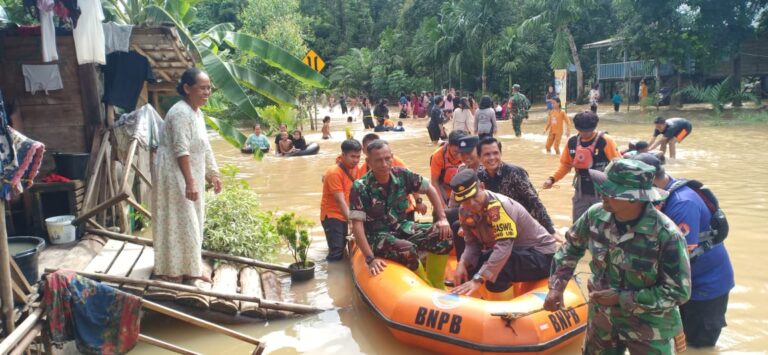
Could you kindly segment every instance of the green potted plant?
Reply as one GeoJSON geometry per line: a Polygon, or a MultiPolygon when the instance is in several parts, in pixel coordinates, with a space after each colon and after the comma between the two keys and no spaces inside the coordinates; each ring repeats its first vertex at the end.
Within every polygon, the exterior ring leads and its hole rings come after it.
{"type": "Polygon", "coordinates": [[[307,254],[311,241],[309,237],[308,229],[311,225],[311,222],[296,217],[294,213],[287,213],[280,216],[277,220],[277,230],[279,235],[284,238],[295,261],[295,263],[289,265],[292,281],[303,281],[308,280],[314,277],[314,272],[315,264],[307,259],[307,254]]]}

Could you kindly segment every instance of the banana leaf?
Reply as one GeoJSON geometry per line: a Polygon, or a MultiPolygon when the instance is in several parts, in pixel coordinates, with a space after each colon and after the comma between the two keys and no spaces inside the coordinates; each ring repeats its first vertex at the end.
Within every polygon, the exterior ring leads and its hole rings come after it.
{"type": "Polygon", "coordinates": [[[297,105],[295,98],[289,93],[273,82],[250,68],[240,65],[230,63],[226,63],[228,69],[238,78],[240,83],[247,88],[255,91],[280,105],[295,106],[297,105]]]}
{"type": "Polygon", "coordinates": [[[276,45],[270,43],[247,34],[228,31],[223,36],[225,42],[232,47],[249,54],[259,57],[266,63],[271,66],[279,69],[301,82],[314,87],[321,88],[325,88],[329,86],[330,82],[326,77],[312,69],[300,60],[276,45]]]}
{"type": "Polygon", "coordinates": [[[238,82],[236,76],[228,69],[227,64],[222,59],[207,48],[201,47],[199,49],[204,69],[208,74],[215,87],[223,92],[225,97],[241,111],[249,117],[253,119],[259,119],[259,116],[252,102],[238,82]]]}
{"type": "Polygon", "coordinates": [[[239,149],[243,147],[247,138],[246,136],[241,133],[238,129],[231,125],[225,122],[206,114],[205,117],[206,122],[209,127],[216,131],[228,142],[239,149]]]}

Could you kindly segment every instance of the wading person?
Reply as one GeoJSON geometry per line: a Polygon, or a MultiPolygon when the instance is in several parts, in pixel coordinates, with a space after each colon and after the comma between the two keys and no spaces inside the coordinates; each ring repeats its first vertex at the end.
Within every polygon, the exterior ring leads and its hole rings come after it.
{"type": "Polygon", "coordinates": [[[159,147],[154,161],[152,199],[153,231],[155,256],[154,273],[160,278],[169,281],[178,282],[199,279],[210,282],[209,278],[202,276],[202,262],[201,258],[205,205],[204,198],[206,181],[211,183],[216,193],[220,192],[222,187],[215,159],[208,140],[201,106],[205,105],[211,93],[211,85],[209,77],[203,72],[195,68],[190,68],[184,72],[177,87],[177,93],[184,98],[169,109],[159,133],[159,147]]]}
{"type": "Polygon", "coordinates": [[[484,184],[484,188],[493,192],[509,197],[520,204],[550,233],[555,234],[555,229],[553,223],[530,180],[527,172],[524,168],[501,161],[501,143],[494,138],[487,138],[480,141],[476,149],[482,166],[477,171],[478,178],[484,184]]]}
{"type": "Polygon", "coordinates": [[[699,186],[697,191],[691,187],[701,184],[693,180],[676,179],[666,174],[661,162],[655,155],[648,153],[636,154],[633,159],[641,161],[655,168],[654,185],[669,192],[668,198],[661,203],[661,211],[671,219],[685,235],[691,260],[692,293],[689,301],[679,307],[687,343],[691,347],[713,347],[717,343],[722,327],[726,326],[726,314],[730,290],[735,286],[734,274],[728,253],[722,241],[727,233],[721,222],[724,216],[713,203],[716,198],[706,200],[698,192],[703,190],[699,186]],[[713,230],[713,209],[715,216],[718,229],[713,230]]]}
{"type": "Polygon", "coordinates": [[[483,96],[479,103],[479,109],[475,112],[474,132],[482,139],[488,137],[492,137],[496,134],[498,129],[497,124],[497,119],[491,98],[488,96],[483,96]]]}
{"type": "Polygon", "coordinates": [[[543,183],[543,189],[550,189],[554,183],[565,177],[572,168],[576,169],[573,185],[575,189],[573,198],[572,213],[573,222],[577,220],[591,205],[600,201],[587,169],[603,170],[611,160],[620,156],[615,141],[605,133],[595,131],[599,120],[597,115],[590,111],[585,111],[576,115],[573,120],[578,134],[569,138],[567,142],[567,149],[561,153],[559,169],[543,183]]]}
{"type": "Polygon", "coordinates": [[[349,196],[352,186],[358,175],[358,164],[360,160],[362,148],[359,142],[353,139],[349,139],[342,142],[341,147],[342,154],[338,163],[328,168],[323,176],[323,188],[320,212],[321,223],[325,233],[328,249],[327,261],[337,261],[343,259],[346,242],[346,236],[348,232],[349,208],[349,196]]]}
{"type": "Polygon", "coordinates": [[[259,149],[263,152],[268,152],[270,147],[268,139],[262,134],[261,125],[256,123],[253,127],[253,133],[248,138],[245,145],[247,149],[256,150],[254,149],[259,149]]]}
{"type": "Polygon", "coordinates": [[[459,155],[459,144],[460,139],[467,136],[466,132],[458,130],[451,132],[448,138],[448,144],[445,144],[434,151],[430,158],[430,166],[431,182],[441,198],[443,209],[447,206],[451,192],[450,181],[457,172],[461,162],[459,155]]]}
{"type": "Polygon", "coordinates": [[[508,289],[512,282],[540,280],[549,276],[550,267],[556,248],[556,240],[521,205],[508,197],[483,189],[474,170],[466,169],[456,175],[451,182],[455,200],[461,204],[459,213],[461,226],[464,234],[465,248],[457,267],[454,279],[461,284],[450,292],[457,294],[469,295],[475,292],[484,284],[490,292],[502,292],[508,289]]]}
{"type": "Polygon", "coordinates": [[[402,264],[416,273],[434,287],[444,289],[444,274],[449,252],[452,248],[451,232],[437,191],[423,177],[408,170],[392,166],[392,153],[388,143],[382,140],[375,140],[368,145],[366,161],[371,170],[354,183],[350,195],[350,219],[354,236],[371,274],[376,275],[383,271],[386,266],[385,258],[402,264]],[[434,224],[420,224],[407,219],[408,197],[412,193],[426,193],[434,209],[434,224]],[[427,251],[426,274],[419,260],[419,251],[427,251]]]}
{"type": "Polygon", "coordinates": [[[638,160],[617,159],[607,166],[605,174],[592,169],[595,186],[602,196],[603,203],[592,206],[570,229],[563,244],[554,256],[553,271],[549,281],[549,290],[544,303],[545,310],[556,311],[563,307],[563,293],[569,280],[573,275],[578,262],[588,249],[591,255],[590,268],[592,275],[589,281],[589,311],[583,354],[624,354],[627,348],[631,354],[674,354],[673,339],[682,328],[678,306],[688,300],[691,290],[689,260],[684,238],[669,218],[655,208],[652,203],[665,199],[667,192],[653,188],[654,169],[638,160]]]}
{"type": "Polygon", "coordinates": [[[431,108],[429,115],[429,121],[427,126],[427,130],[432,144],[436,145],[440,139],[442,131],[443,119],[443,113],[441,107],[440,107],[443,101],[443,96],[436,96],[434,99],[434,103],[431,108]]]}
{"type": "Polygon", "coordinates": [[[530,102],[526,96],[520,92],[520,84],[514,84],[512,88],[512,94],[509,100],[508,107],[512,122],[516,137],[521,137],[521,126],[523,119],[527,119],[530,106],[530,102]]]}
{"type": "Polygon", "coordinates": [[[560,156],[560,141],[563,134],[563,129],[565,126],[566,137],[570,136],[570,121],[568,118],[566,113],[560,109],[561,103],[559,98],[556,97],[551,100],[552,108],[548,113],[548,117],[544,132],[546,134],[549,132],[545,146],[547,153],[551,153],[551,148],[554,147],[555,153],[560,156]]]}
{"type": "Polygon", "coordinates": [[[654,121],[655,128],[653,134],[653,136],[649,142],[650,145],[649,150],[653,150],[658,146],[663,153],[666,153],[667,147],[669,145],[669,158],[676,159],[676,144],[682,142],[692,131],[692,124],[687,120],[683,118],[673,118],[665,119],[659,116],[654,121]]]}
{"type": "Polygon", "coordinates": [[[277,134],[275,136],[275,140],[274,140],[276,151],[279,151],[279,146],[282,139],[282,133],[287,133],[288,139],[292,141],[293,137],[289,132],[288,134],[288,128],[286,124],[282,123],[279,126],[279,130],[277,134]]]}
{"type": "Polygon", "coordinates": [[[599,84],[595,84],[590,91],[588,95],[588,97],[590,105],[590,110],[595,113],[597,113],[598,106],[600,98],[600,95],[599,84]]]}

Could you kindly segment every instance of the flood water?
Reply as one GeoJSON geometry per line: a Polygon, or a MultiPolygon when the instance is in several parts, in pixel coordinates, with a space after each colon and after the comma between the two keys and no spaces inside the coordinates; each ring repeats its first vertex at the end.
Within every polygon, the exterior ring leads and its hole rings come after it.
{"type": "MultiPolygon", "coordinates": [[[[666,112],[661,110],[665,117],[679,116],[693,118],[694,131],[677,150],[678,160],[668,162],[666,169],[673,176],[699,179],[709,185],[717,195],[730,223],[730,234],[726,244],[736,272],[736,286],[731,293],[727,316],[728,327],[724,328],[717,347],[712,350],[687,350],[691,354],[732,353],[764,353],[768,347],[768,306],[762,302],[768,299],[768,276],[763,258],[768,259],[768,249],[762,242],[762,225],[768,216],[768,188],[765,177],[768,172],[764,145],[768,138],[768,125],[714,124],[695,120],[701,111],[666,112]]],[[[268,354],[419,354],[428,352],[399,343],[361,300],[352,283],[349,266],[345,261],[329,265],[324,260],[326,248],[322,229],[313,229],[314,242],[310,257],[318,263],[316,278],[306,283],[293,285],[285,279],[284,289],[289,299],[331,309],[318,315],[230,327],[265,341],[268,354]]],[[[333,140],[321,141],[319,132],[307,134],[307,142],[320,142],[321,150],[317,156],[285,158],[270,156],[259,162],[239,152],[217,136],[212,142],[219,165],[234,164],[241,168],[241,175],[261,197],[263,208],[294,212],[319,223],[319,207],[322,188],[321,178],[325,169],[334,163],[347,123],[342,121],[337,107],[333,127],[333,140]]],[[[514,138],[510,122],[500,122],[500,137],[503,144],[503,160],[525,167],[537,188],[557,168],[558,156],[545,154],[543,110],[538,108],[524,124],[522,138],[514,138]]],[[[253,351],[252,346],[228,337],[159,317],[144,320],[142,332],[199,352],[214,354],[244,354],[253,351]]],[[[426,120],[405,120],[406,132],[380,134],[392,144],[393,152],[415,172],[429,176],[429,155],[436,149],[429,145],[425,128],[426,120]]],[[[655,112],[607,113],[601,109],[600,129],[608,131],[622,148],[632,139],[649,139],[653,129],[651,122],[655,112]]],[[[558,183],[558,188],[539,192],[543,201],[558,228],[570,226],[571,202],[570,175],[558,183]]],[[[133,353],[142,354],[162,353],[160,349],[140,343],[133,353]]],[[[359,119],[351,125],[358,140],[365,134],[359,119]]],[[[579,345],[574,345],[563,353],[579,353],[579,345]]]]}

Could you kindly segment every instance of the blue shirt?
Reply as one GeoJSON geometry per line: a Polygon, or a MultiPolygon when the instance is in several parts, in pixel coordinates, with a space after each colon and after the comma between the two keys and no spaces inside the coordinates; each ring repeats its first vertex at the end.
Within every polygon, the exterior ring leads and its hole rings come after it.
{"type": "Polygon", "coordinates": [[[621,104],[622,102],[622,97],[619,95],[617,94],[612,97],[612,102],[615,104],[621,104]]]}
{"type": "MultiPolygon", "coordinates": [[[[710,300],[721,296],[729,292],[735,285],[733,269],[725,246],[721,243],[698,257],[691,263],[692,283],[692,291],[691,300],[700,301],[710,300]]],[[[665,203],[662,212],[675,222],[686,235],[687,245],[695,245],[699,243],[699,233],[710,230],[711,213],[699,195],[691,188],[684,186],[670,194],[665,203]]],[[[676,180],[671,178],[665,189],[669,189],[676,180]]]]}
{"type": "Polygon", "coordinates": [[[263,134],[258,136],[254,133],[250,135],[246,141],[246,145],[250,145],[252,149],[256,147],[260,149],[268,149],[270,145],[269,141],[268,140],[263,134]]]}

